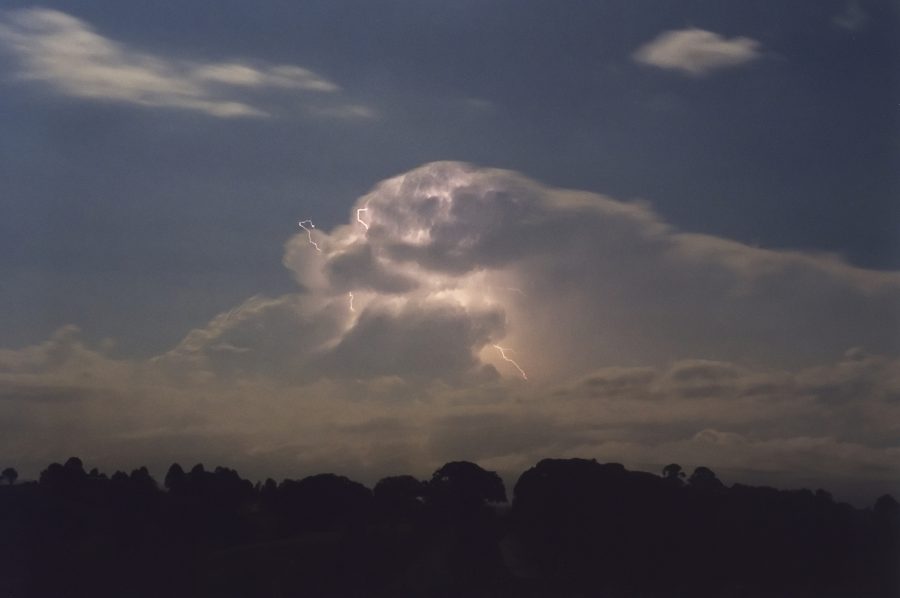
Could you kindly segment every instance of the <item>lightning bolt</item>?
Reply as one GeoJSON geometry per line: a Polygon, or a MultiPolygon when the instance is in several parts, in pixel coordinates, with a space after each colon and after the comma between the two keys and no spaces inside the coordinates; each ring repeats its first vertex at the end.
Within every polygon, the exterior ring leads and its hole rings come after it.
{"type": "MultiPolygon", "coordinates": [[[[367,231],[369,230],[369,226],[366,222],[361,219],[361,212],[368,212],[368,206],[356,210],[356,219],[365,229],[367,231]]],[[[354,296],[352,292],[348,292],[349,309],[352,313],[356,311],[353,304],[354,296]]]]}
{"type": "Polygon", "coordinates": [[[311,233],[311,229],[314,229],[315,227],[311,220],[304,220],[297,223],[301,228],[307,232],[309,244],[313,246],[318,253],[321,253],[321,250],[319,246],[312,238],[311,233]],[[309,228],[305,227],[305,223],[309,223],[309,228]]]}
{"type": "Polygon", "coordinates": [[[369,229],[369,225],[361,219],[360,214],[369,210],[367,206],[356,210],[356,216],[357,222],[359,222],[365,229],[367,232],[369,229]]]}
{"type": "Polygon", "coordinates": [[[519,371],[523,378],[526,382],[528,379],[526,372],[521,368],[517,362],[510,358],[506,354],[507,349],[495,344],[492,346],[497,349],[501,355],[502,359],[510,363],[519,371]]]}

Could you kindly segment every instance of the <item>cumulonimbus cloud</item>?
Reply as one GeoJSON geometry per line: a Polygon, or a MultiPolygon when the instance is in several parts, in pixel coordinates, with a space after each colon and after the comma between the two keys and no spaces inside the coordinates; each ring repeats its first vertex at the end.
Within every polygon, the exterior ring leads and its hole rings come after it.
{"type": "MultiPolygon", "coordinates": [[[[19,423],[22,430],[58,426],[69,432],[53,442],[83,454],[136,455],[155,447],[161,460],[179,447],[257,471],[262,462],[285,468],[337,469],[366,478],[404,470],[422,472],[449,459],[468,458],[511,472],[547,455],[589,456],[647,467],[676,460],[744,472],[762,468],[770,474],[793,469],[813,479],[895,479],[900,423],[900,273],[859,269],[833,256],[752,247],[718,237],[681,232],[661,219],[646,202],[624,202],[593,193],[549,188],[517,173],[440,161],[379,183],[350,208],[345,225],[296,233],[285,245],[284,264],[302,287],[295,293],[273,298],[255,297],[186,335],[179,345],[149,361],[113,359],[103,349],[86,347],[72,329],[29,349],[0,351],[0,420],[19,423]],[[502,345],[528,373],[528,382],[495,348],[502,345]],[[473,436],[491,435],[490,441],[473,443],[473,436]]],[[[0,443],[5,455],[46,454],[50,449],[12,431],[0,443]]]]}
{"type": "MultiPolygon", "coordinates": [[[[172,59],[138,50],[100,35],[86,22],[60,11],[40,8],[27,8],[0,13],[0,46],[18,59],[18,78],[43,82],[59,93],[74,97],[156,107],[190,110],[221,118],[271,116],[259,100],[259,93],[279,91],[304,94],[305,99],[315,95],[336,96],[340,90],[337,84],[310,70],[296,65],[263,63],[259,61],[242,61],[204,62],[172,59]]],[[[309,114],[347,118],[371,118],[375,113],[367,107],[332,101],[325,104],[307,101],[309,114]]]]}
{"type": "Polygon", "coordinates": [[[716,33],[696,28],[685,29],[665,32],[636,50],[632,57],[639,63],[663,69],[679,71],[692,76],[702,76],[720,70],[737,67],[758,59],[761,55],[759,42],[751,38],[745,37],[726,38],[716,33]]]}
{"type": "MultiPolygon", "coordinates": [[[[833,256],[755,248],[716,237],[681,232],[666,224],[646,204],[621,202],[595,194],[549,189],[515,173],[454,163],[435,163],[382,183],[355,204],[347,224],[328,233],[315,229],[314,237],[322,252],[313,251],[306,234],[299,234],[287,244],[285,263],[311,294],[343,306],[346,292],[356,293],[356,311],[343,314],[350,326],[369,309],[392,312],[413,304],[419,309],[450,305],[469,311],[498,311],[505,317],[502,335],[492,334],[471,350],[481,352],[492,343],[507,342],[548,377],[579,373],[601,364],[661,363],[676,358],[707,358],[801,364],[836,358],[849,348],[860,345],[877,352],[896,353],[900,341],[890,328],[899,321],[900,277],[897,273],[868,271],[854,267],[833,256]],[[354,216],[362,208],[365,226],[354,216]]],[[[502,371],[503,362],[492,361],[502,371]]]]}

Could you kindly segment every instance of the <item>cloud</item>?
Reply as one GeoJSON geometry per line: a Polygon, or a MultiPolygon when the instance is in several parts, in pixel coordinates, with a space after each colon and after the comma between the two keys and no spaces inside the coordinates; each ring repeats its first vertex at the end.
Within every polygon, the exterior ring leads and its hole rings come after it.
{"type": "Polygon", "coordinates": [[[102,36],[82,20],[58,11],[39,8],[11,10],[0,14],[0,46],[17,57],[19,65],[18,77],[24,80],[43,82],[59,93],[67,96],[153,107],[190,110],[221,118],[270,116],[271,112],[261,102],[260,94],[279,92],[301,93],[308,110],[318,116],[371,117],[375,113],[363,106],[346,106],[332,102],[323,105],[311,96],[336,95],[341,90],[337,85],[311,70],[293,65],[274,65],[252,61],[201,62],[172,59],[143,52],[102,36]]]}
{"type": "Polygon", "coordinates": [[[642,202],[622,202],[599,194],[547,187],[514,172],[439,161],[379,183],[350,208],[345,224],[310,231],[321,252],[316,252],[302,229],[286,242],[283,262],[301,288],[280,297],[253,297],[190,333],[174,348],[148,361],[115,359],[102,347],[87,347],[74,327],[33,348],[0,350],[0,420],[32,432],[2,437],[0,451],[13,459],[66,458],[66,451],[110,463],[126,457],[214,461],[247,469],[247,475],[297,475],[298,471],[335,470],[368,481],[405,470],[423,476],[450,459],[471,458],[510,474],[545,456],[585,456],[653,469],[670,462],[714,467],[721,474],[775,476],[792,470],[826,487],[829,474],[851,486],[862,479],[885,486],[900,473],[890,459],[900,448],[900,273],[862,270],[834,256],[751,247],[726,239],[678,231],[642,202]],[[506,346],[529,375],[527,383],[493,346],[506,346]],[[68,431],[46,446],[34,439],[61,429],[68,431]]]}
{"type": "Polygon", "coordinates": [[[496,370],[482,366],[473,352],[499,335],[503,328],[503,318],[499,310],[471,310],[450,302],[445,304],[430,302],[426,304],[408,303],[398,310],[366,309],[337,345],[319,360],[317,369],[343,377],[370,377],[400,375],[407,379],[417,379],[455,381],[465,375],[469,384],[484,376],[491,377],[496,376],[496,370]]]}
{"type": "Polygon", "coordinates": [[[189,73],[192,79],[207,81],[229,85],[251,87],[268,87],[325,92],[335,92],[339,89],[335,84],[323,79],[311,71],[300,67],[287,65],[259,68],[255,68],[239,63],[220,63],[199,66],[192,68],[189,73]]]}
{"type": "Polygon", "coordinates": [[[832,18],[832,22],[838,27],[854,33],[862,30],[869,23],[870,18],[857,1],[854,0],[847,3],[843,11],[832,18]]]}
{"type": "Polygon", "coordinates": [[[308,112],[314,116],[330,118],[347,121],[370,120],[378,117],[378,113],[373,109],[364,105],[354,104],[340,104],[331,106],[309,106],[308,112]]]}
{"type": "Polygon", "coordinates": [[[692,76],[703,76],[719,70],[737,67],[753,61],[760,57],[760,42],[746,37],[725,38],[716,33],[696,28],[687,29],[665,32],[635,51],[632,58],[639,63],[664,69],[680,71],[692,76]]]}
{"type": "MultiPolygon", "coordinates": [[[[644,203],[624,203],[598,195],[545,188],[517,174],[454,163],[435,163],[380,184],[354,206],[347,224],[330,232],[314,231],[323,253],[311,251],[305,234],[298,234],[286,247],[285,264],[310,291],[344,304],[347,291],[355,293],[357,314],[345,313],[349,325],[367,309],[415,302],[424,309],[447,301],[467,310],[490,309],[502,311],[506,320],[505,337],[492,336],[489,341],[511,346],[525,362],[534,361],[544,377],[582,372],[596,366],[659,363],[676,358],[753,359],[774,363],[812,363],[842,355],[849,347],[862,346],[876,352],[896,352],[899,343],[890,326],[898,322],[899,274],[869,271],[850,266],[837,257],[755,248],[717,237],[679,232],[666,224],[644,203]],[[355,210],[366,207],[367,230],[355,220],[355,210]],[[554,351],[529,358],[533,347],[554,347],[554,351]],[[834,325],[852,314],[852,324],[834,325]]],[[[500,372],[509,367],[494,361],[500,372]]]]}

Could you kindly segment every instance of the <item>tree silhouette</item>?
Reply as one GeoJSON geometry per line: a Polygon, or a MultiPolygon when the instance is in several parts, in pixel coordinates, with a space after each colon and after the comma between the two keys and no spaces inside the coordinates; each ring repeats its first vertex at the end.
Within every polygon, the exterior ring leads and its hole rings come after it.
{"type": "Polygon", "coordinates": [[[692,474],[688,479],[688,483],[691,487],[703,490],[711,490],[721,488],[724,486],[712,470],[703,466],[701,466],[696,468],[692,474]]]}
{"type": "Polygon", "coordinates": [[[392,476],[381,479],[375,486],[373,490],[374,495],[377,500],[389,502],[397,502],[411,500],[417,502],[424,497],[427,490],[427,485],[414,477],[409,475],[402,475],[398,476],[392,476]]]}
{"type": "Polygon", "coordinates": [[[67,481],[67,471],[61,464],[54,462],[41,472],[39,478],[39,482],[42,486],[53,489],[59,489],[65,486],[67,481]]]}
{"type": "Polygon", "coordinates": [[[177,463],[173,463],[170,467],[164,479],[164,486],[171,492],[177,493],[183,491],[185,485],[187,480],[187,477],[182,467],[177,463]]]}
{"type": "MultiPolygon", "coordinates": [[[[383,478],[373,490],[334,473],[254,485],[229,468],[196,466],[188,473],[174,463],[166,473],[166,492],[159,489],[145,466],[109,477],[73,458],[47,466],[38,482],[0,487],[0,574],[6,594],[25,597],[198,596],[444,597],[451,596],[515,596],[569,598],[589,596],[671,596],[768,598],[774,596],[900,598],[900,503],[886,494],[865,510],[835,501],[828,493],[722,484],[708,467],[697,467],[685,485],[682,467],[671,463],[660,476],[590,459],[544,459],[519,477],[510,508],[494,506],[508,497],[499,475],[467,461],[447,462],[426,483],[406,474],[383,478]]],[[[1,476],[10,481],[10,467],[1,476]]]]}
{"type": "Polygon", "coordinates": [[[132,471],[129,477],[130,486],[136,491],[148,495],[155,493],[159,489],[156,482],[149,473],[147,466],[143,466],[132,471]]]}
{"type": "Polygon", "coordinates": [[[886,516],[895,516],[900,513],[900,504],[891,495],[887,494],[878,498],[874,506],[874,511],[878,514],[883,514],[886,516]]]}
{"type": "Polygon", "coordinates": [[[6,480],[9,485],[13,485],[18,477],[18,472],[13,467],[9,467],[4,469],[2,473],[2,477],[6,480]]]}
{"type": "Polygon", "coordinates": [[[84,468],[83,463],[81,459],[77,457],[71,457],[64,463],[64,469],[73,477],[82,477],[86,475],[84,468]]]}
{"type": "Polygon", "coordinates": [[[428,490],[428,485],[412,476],[408,475],[401,475],[383,478],[374,486],[373,493],[376,505],[380,512],[389,518],[402,519],[412,517],[421,512],[424,507],[424,500],[428,490]]]}
{"type": "Polygon", "coordinates": [[[284,480],[278,488],[278,506],[289,528],[298,531],[319,531],[340,529],[358,524],[368,515],[372,501],[372,492],[364,486],[345,477],[332,474],[317,474],[298,481],[284,480]]]}
{"type": "Polygon", "coordinates": [[[675,462],[664,467],[662,471],[664,479],[673,484],[681,485],[686,474],[683,471],[682,467],[675,462]]]}
{"type": "Polygon", "coordinates": [[[465,461],[458,461],[448,463],[435,471],[429,484],[428,498],[433,503],[447,506],[451,504],[462,508],[482,506],[488,502],[502,503],[506,501],[506,495],[505,488],[501,479],[495,472],[485,470],[473,463],[465,461]]]}

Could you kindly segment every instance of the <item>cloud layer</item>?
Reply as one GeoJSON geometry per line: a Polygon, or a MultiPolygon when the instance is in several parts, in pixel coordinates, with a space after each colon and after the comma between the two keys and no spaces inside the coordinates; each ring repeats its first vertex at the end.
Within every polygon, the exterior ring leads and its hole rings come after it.
{"type": "Polygon", "coordinates": [[[103,348],[84,347],[75,329],[64,330],[41,346],[0,352],[0,420],[10,423],[0,449],[14,459],[36,462],[77,452],[90,461],[202,458],[246,467],[251,475],[295,475],[299,471],[336,469],[368,481],[400,470],[424,474],[446,460],[468,458],[511,472],[545,456],[580,455],[650,468],[676,460],[767,480],[790,471],[793,478],[848,488],[897,480],[900,428],[900,273],[860,270],[833,256],[755,248],[720,238],[681,232],[666,224],[648,205],[584,192],[548,188],[516,173],[445,162],[430,164],[381,183],[355,203],[344,226],[299,232],[285,244],[284,263],[301,287],[296,293],[274,298],[255,297],[188,334],[177,347],[149,361],[118,361],[103,348]],[[530,377],[526,383],[494,345],[504,346],[530,377]]]}
{"type": "Polygon", "coordinates": [[[753,61],[760,57],[760,42],[746,37],[725,38],[716,33],[696,28],[687,29],[665,32],[635,51],[633,58],[639,63],[664,69],[679,71],[692,76],[703,76],[719,70],[737,67],[753,61]]]}
{"type": "MultiPolygon", "coordinates": [[[[221,118],[271,116],[270,111],[262,105],[259,95],[276,91],[334,96],[341,88],[313,71],[294,65],[276,65],[247,61],[203,62],[171,59],[136,50],[98,34],[84,21],[55,10],[32,8],[0,13],[0,46],[17,57],[20,79],[43,82],[62,95],[146,106],[190,110],[221,118]]],[[[310,103],[309,110],[315,114],[360,117],[372,117],[371,109],[332,102],[325,105],[310,103]]]]}

